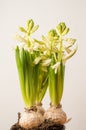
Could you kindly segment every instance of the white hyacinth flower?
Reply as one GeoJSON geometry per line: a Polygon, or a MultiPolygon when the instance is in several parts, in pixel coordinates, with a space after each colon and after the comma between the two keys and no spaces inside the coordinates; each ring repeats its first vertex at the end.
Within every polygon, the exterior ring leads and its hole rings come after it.
{"type": "Polygon", "coordinates": [[[64,58],[63,56],[63,61],[66,61],[73,56],[76,52],[78,48],[78,47],[77,45],[75,49],[74,47],[73,51],[72,49],[69,54],[67,54],[64,58]]]}
{"type": "Polygon", "coordinates": [[[49,66],[51,62],[51,59],[47,59],[42,61],[42,66],[49,66]]]}
{"type": "Polygon", "coordinates": [[[50,67],[53,69],[55,69],[55,75],[57,72],[57,70],[60,64],[60,62],[58,62],[52,66],[50,67]]]}
{"type": "Polygon", "coordinates": [[[35,65],[39,63],[41,59],[41,57],[37,57],[34,61],[34,63],[35,65]]]}
{"type": "Polygon", "coordinates": [[[14,40],[15,39],[20,42],[27,43],[27,40],[23,37],[17,34],[14,36],[14,40]]]}

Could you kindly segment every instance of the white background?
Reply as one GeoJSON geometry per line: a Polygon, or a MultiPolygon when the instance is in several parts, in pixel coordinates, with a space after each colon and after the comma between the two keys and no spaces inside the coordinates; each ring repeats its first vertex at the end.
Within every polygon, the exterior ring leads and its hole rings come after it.
{"type": "MultiPolygon", "coordinates": [[[[84,0],[0,0],[0,130],[9,130],[11,125],[15,123],[17,120],[17,112],[22,112],[24,107],[19,87],[19,82],[18,77],[15,60],[14,52],[13,47],[16,43],[13,38],[13,37],[17,31],[18,33],[18,27],[19,25],[23,26],[27,20],[27,19],[32,18],[35,22],[35,23],[40,25],[40,28],[37,34],[38,37],[45,33],[46,35],[48,30],[56,26],[56,24],[62,21],[66,22],[66,23],[70,28],[70,36],[77,39],[78,49],[77,53],[72,58],[72,59],[67,62],[66,67],[65,81],[63,98],[62,99],[63,108],[66,113],[67,113],[68,117],[72,117],[72,120],[66,126],[66,130],[86,130],[86,51],[86,1],[84,0]]],[[[45,97],[44,102],[44,107],[47,108],[49,107],[49,98],[48,93],[45,97]]]]}

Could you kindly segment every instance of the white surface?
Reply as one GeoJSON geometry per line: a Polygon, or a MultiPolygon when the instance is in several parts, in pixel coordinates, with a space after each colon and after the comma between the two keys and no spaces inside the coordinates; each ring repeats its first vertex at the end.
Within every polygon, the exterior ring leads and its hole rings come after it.
{"type": "MultiPolygon", "coordinates": [[[[17,119],[17,112],[22,112],[23,110],[24,105],[21,96],[19,86],[17,71],[15,61],[14,52],[12,49],[16,42],[13,39],[14,34],[19,31],[18,30],[18,26],[20,25],[24,25],[27,19],[31,18],[34,19],[35,23],[39,24],[40,28],[37,34],[38,38],[42,33],[46,34],[48,30],[54,27],[55,27],[58,22],[63,21],[69,26],[71,31],[70,32],[71,37],[76,38],[78,46],[79,46],[77,54],[67,63],[66,68],[65,81],[64,92],[62,100],[63,107],[68,116],[72,118],[71,122],[66,125],[67,126],[67,130],[86,130],[86,1],[84,0],[0,0],[0,130],[9,130],[11,125],[15,123],[17,119]]],[[[44,103],[45,108],[48,108],[49,100],[48,93],[45,98],[44,103]]]]}

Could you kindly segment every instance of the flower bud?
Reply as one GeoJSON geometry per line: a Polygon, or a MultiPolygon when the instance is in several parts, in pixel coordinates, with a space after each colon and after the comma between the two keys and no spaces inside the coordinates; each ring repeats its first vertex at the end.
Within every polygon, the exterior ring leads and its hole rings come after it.
{"type": "Polygon", "coordinates": [[[49,31],[48,34],[49,37],[56,37],[57,35],[57,34],[56,30],[53,29],[49,31]]]}
{"type": "Polygon", "coordinates": [[[26,30],[22,27],[19,27],[19,29],[21,32],[25,32],[26,34],[26,30]]]}
{"type": "Polygon", "coordinates": [[[63,36],[69,32],[69,28],[67,28],[64,22],[63,22],[59,24],[56,28],[59,34],[63,36]]]}
{"type": "Polygon", "coordinates": [[[28,32],[30,32],[32,29],[34,25],[34,23],[32,19],[31,19],[27,21],[26,26],[28,32]]]}
{"type": "Polygon", "coordinates": [[[48,32],[48,36],[51,42],[56,42],[54,41],[58,40],[59,37],[55,29],[53,29],[48,32]]]}
{"type": "Polygon", "coordinates": [[[66,28],[62,34],[62,36],[66,35],[69,31],[69,28],[66,28]]]}
{"type": "Polygon", "coordinates": [[[34,33],[39,27],[39,25],[37,25],[33,27],[31,31],[31,33],[34,33]]]}

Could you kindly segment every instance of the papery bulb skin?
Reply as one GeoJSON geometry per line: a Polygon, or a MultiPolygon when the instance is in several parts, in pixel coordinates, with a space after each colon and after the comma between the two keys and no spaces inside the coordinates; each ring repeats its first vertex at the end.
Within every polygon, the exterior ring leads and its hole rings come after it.
{"type": "Polygon", "coordinates": [[[59,107],[51,106],[46,112],[45,111],[44,118],[51,121],[61,125],[65,124],[67,122],[67,118],[66,113],[61,109],[63,108],[59,107]]]}
{"type": "Polygon", "coordinates": [[[41,124],[44,122],[44,118],[42,112],[40,112],[40,110],[43,111],[42,110],[37,108],[36,110],[25,111],[20,115],[19,124],[20,126],[26,129],[27,129],[39,126],[41,124]]]}

